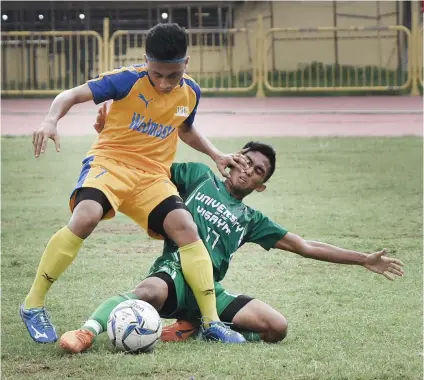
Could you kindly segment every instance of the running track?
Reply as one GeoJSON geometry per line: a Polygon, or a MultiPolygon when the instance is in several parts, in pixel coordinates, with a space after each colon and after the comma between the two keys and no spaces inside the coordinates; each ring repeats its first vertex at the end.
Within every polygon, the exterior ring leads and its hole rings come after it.
{"type": "MultiPolygon", "coordinates": [[[[196,120],[197,127],[210,137],[262,136],[386,136],[423,135],[423,97],[395,96],[374,96],[372,97],[318,97],[268,98],[264,99],[246,98],[203,98],[200,103],[196,120]]],[[[3,99],[1,103],[1,135],[28,135],[39,126],[48,111],[52,99],[3,99]]],[[[92,103],[74,106],[68,115],[59,122],[59,134],[64,135],[95,135],[92,126],[98,107],[92,103]]]]}

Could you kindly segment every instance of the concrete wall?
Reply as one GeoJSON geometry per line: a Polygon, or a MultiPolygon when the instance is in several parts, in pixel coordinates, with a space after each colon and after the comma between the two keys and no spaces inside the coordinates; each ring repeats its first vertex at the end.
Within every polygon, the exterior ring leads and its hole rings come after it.
{"type": "MultiPolygon", "coordinates": [[[[48,49],[45,47],[33,47],[33,49],[24,48],[16,46],[2,46],[2,52],[3,58],[6,63],[2,73],[2,80],[5,85],[12,85],[13,82],[16,87],[21,83],[29,84],[32,88],[37,83],[47,83],[49,74],[49,64],[48,49]]],[[[56,73],[58,73],[58,69],[56,69],[56,73]]]]}
{"type": "MultiPolygon", "coordinates": [[[[335,8],[332,1],[278,1],[274,2],[256,1],[247,1],[242,3],[235,3],[233,11],[235,28],[248,30],[247,32],[239,31],[232,36],[233,43],[226,47],[208,46],[191,46],[188,51],[191,57],[188,72],[194,75],[201,73],[219,76],[230,73],[245,72],[253,72],[258,56],[258,51],[264,55],[269,69],[282,70],[294,70],[305,66],[315,61],[331,64],[337,63],[357,66],[374,65],[395,69],[398,65],[398,58],[396,33],[391,33],[391,38],[380,38],[388,32],[347,33],[342,31],[336,35],[332,32],[310,33],[275,33],[267,36],[266,43],[256,47],[257,15],[262,13],[264,30],[271,28],[334,26],[345,27],[353,25],[370,26],[396,25],[396,1],[337,1],[335,8]],[[364,39],[356,38],[365,34],[372,37],[364,39]]],[[[3,54],[6,58],[2,76],[3,82],[27,80],[28,70],[24,72],[23,61],[29,62],[26,52],[16,47],[2,46],[3,54]]],[[[34,57],[37,69],[36,82],[46,83],[51,79],[57,80],[58,73],[64,73],[65,58],[48,56],[47,48],[38,48],[34,57]]],[[[143,49],[129,47],[123,61],[114,60],[111,65],[128,64],[142,61],[143,49]]],[[[97,73],[98,66],[96,62],[91,75],[97,73]]]]}
{"type": "MultiPolygon", "coordinates": [[[[191,75],[196,76],[201,73],[206,76],[211,76],[215,75],[219,77],[224,74],[236,74],[241,71],[244,72],[253,72],[254,63],[253,58],[255,51],[253,44],[255,40],[252,30],[240,31],[219,36],[215,38],[216,33],[212,32],[197,34],[196,39],[205,41],[213,36],[216,45],[219,45],[219,40],[224,40],[224,37],[235,42],[231,43],[226,46],[207,46],[206,44],[189,46],[188,53],[190,57],[187,73],[191,75]],[[243,47],[237,50],[237,46],[243,47]]],[[[144,44],[136,47],[128,47],[119,59],[116,55],[112,62],[113,67],[129,65],[136,63],[144,62],[144,44]]]]}
{"type": "MultiPolygon", "coordinates": [[[[266,47],[266,57],[269,68],[293,70],[315,61],[331,64],[336,62],[349,65],[380,65],[392,68],[397,67],[397,46],[396,33],[390,32],[365,32],[361,33],[349,32],[342,32],[337,34],[337,50],[335,34],[330,32],[310,33],[295,33],[275,33],[268,35],[266,47]],[[359,40],[358,36],[369,36],[359,40]],[[383,34],[390,38],[382,38],[383,34]],[[315,39],[318,35],[323,39],[315,39]]],[[[240,28],[245,27],[256,28],[256,20],[259,13],[263,15],[265,31],[271,27],[278,28],[301,27],[307,28],[329,26],[345,27],[352,26],[387,26],[396,24],[396,1],[390,1],[337,1],[335,7],[332,1],[284,1],[282,2],[248,2],[235,7],[235,27],[240,28]]],[[[238,53],[246,49],[246,45],[238,44],[235,48],[238,53]]]]}
{"type": "MultiPolygon", "coordinates": [[[[15,89],[22,86],[35,89],[64,88],[71,85],[73,86],[93,77],[99,72],[99,63],[96,57],[91,65],[81,57],[74,52],[72,56],[67,56],[63,50],[59,53],[52,53],[47,44],[34,44],[31,48],[25,39],[18,42],[20,43],[15,45],[11,44],[18,41],[4,41],[2,48],[2,84],[4,89],[15,89]],[[73,70],[68,69],[73,66],[73,70]],[[76,64],[79,60],[80,64],[76,64]]],[[[37,38],[43,39],[41,35],[37,38]]]]}

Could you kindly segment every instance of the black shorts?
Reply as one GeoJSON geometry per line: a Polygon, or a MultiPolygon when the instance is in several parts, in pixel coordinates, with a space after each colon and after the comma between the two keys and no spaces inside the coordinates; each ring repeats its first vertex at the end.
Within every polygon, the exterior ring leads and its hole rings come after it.
{"type": "MultiPolygon", "coordinates": [[[[162,237],[167,237],[163,227],[163,223],[168,213],[176,209],[185,209],[189,212],[186,206],[180,197],[174,195],[165,199],[150,212],[148,220],[148,228],[155,233],[164,236],[162,237]]],[[[103,209],[103,218],[112,208],[112,206],[104,193],[99,189],[87,187],[84,187],[77,190],[75,197],[74,208],[83,200],[91,200],[95,201],[101,205],[103,209]]]]}
{"type": "MultiPolygon", "coordinates": [[[[186,320],[194,322],[198,322],[200,315],[200,311],[198,308],[197,303],[192,295],[184,300],[177,298],[177,287],[179,287],[179,292],[181,295],[181,286],[188,287],[186,283],[182,283],[181,278],[177,278],[173,279],[170,274],[163,272],[157,272],[150,275],[149,277],[156,277],[165,281],[168,287],[168,297],[159,313],[162,318],[186,320]]],[[[233,295],[225,291],[223,287],[218,282],[219,286],[216,286],[217,307],[220,318],[222,322],[231,323],[237,313],[253,299],[252,297],[244,295],[233,295]]]]}

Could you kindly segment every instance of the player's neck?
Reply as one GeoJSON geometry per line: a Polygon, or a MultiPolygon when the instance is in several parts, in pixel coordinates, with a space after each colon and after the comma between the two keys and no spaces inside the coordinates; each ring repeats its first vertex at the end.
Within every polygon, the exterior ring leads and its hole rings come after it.
{"type": "Polygon", "coordinates": [[[237,191],[232,184],[231,180],[227,178],[224,183],[225,187],[232,197],[238,200],[243,200],[243,199],[245,196],[245,194],[239,194],[241,193],[237,191]]]}

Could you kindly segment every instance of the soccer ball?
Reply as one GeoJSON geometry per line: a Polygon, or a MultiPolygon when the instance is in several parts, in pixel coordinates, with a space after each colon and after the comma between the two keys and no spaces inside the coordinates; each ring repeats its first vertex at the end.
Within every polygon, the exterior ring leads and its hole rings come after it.
{"type": "Polygon", "coordinates": [[[128,300],[121,303],[113,309],[109,317],[107,325],[107,333],[112,343],[118,350],[127,352],[136,353],[147,352],[151,351],[161,336],[162,328],[162,323],[159,314],[153,306],[146,302],[139,300],[128,300]]]}

